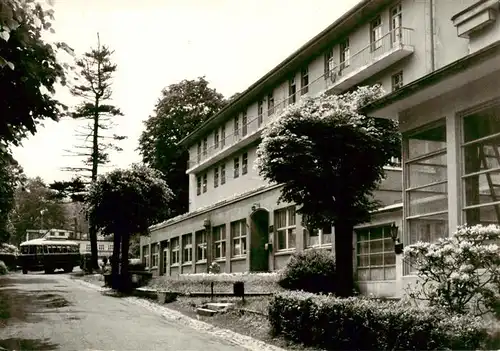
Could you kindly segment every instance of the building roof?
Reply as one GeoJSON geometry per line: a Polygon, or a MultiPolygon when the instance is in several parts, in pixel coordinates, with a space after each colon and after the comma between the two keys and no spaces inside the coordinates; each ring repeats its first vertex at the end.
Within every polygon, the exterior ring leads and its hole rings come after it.
{"type": "Polygon", "coordinates": [[[189,145],[208,129],[215,127],[219,122],[236,113],[243,106],[251,103],[256,99],[265,94],[277,84],[280,84],[286,76],[297,69],[306,62],[319,55],[330,46],[332,42],[341,38],[347,33],[361,24],[365,18],[371,16],[381,8],[390,4],[394,0],[361,0],[358,4],[339,18],[333,23],[289,56],[283,61],[261,78],[244,91],[220,111],[204,122],[191,133],[179,142],[179,145],[189,145]]]}
{"type": "Polygon", "coordinates": [[[453,62],[402,87],[402,88],[392,92],[373,102],[365,106],[361,109],[361,113],[365,114],[369,114],[374,112],[412,95],[426,88],[438,83],[441,80],[462,72],[475,65],[487,60],[500,53],[500,41],[499,41],[453,62]]]}
{"type": "Polygon", "coordinates": [[[21,243],[20,246],[35,245],[58,245],[62,244],[71,245],[80,245],[74,241],[64,240],[49,240],[42,238],[38,238],[40,239],[34,239],[21,243]]]}

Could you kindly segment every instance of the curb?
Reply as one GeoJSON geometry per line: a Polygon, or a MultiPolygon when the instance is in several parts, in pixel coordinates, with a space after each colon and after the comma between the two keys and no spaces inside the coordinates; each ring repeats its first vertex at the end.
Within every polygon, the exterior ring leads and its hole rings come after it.
{"type": "MultiPolygon", "coordinates": [[[[150,311],[158,314],[166,319],[197,330],[206,332],[206,333],[231,342],[236,345],[243,347],[251,351],[286,351],[285,349],[272,345],[266,343],[262,341],[227,329],[223,329],[213,326],[212,324],[191,318],[175,310],[165,307],[153,302],[135,297],[125,297],[124,299],[129,302],[144,307],[150,311]]],[[[102,292],[110,291],[110,288],[104,288],[92,283],[87,282],[79,279],[72,279],[80,284],[97,291],[102,292]]]]}

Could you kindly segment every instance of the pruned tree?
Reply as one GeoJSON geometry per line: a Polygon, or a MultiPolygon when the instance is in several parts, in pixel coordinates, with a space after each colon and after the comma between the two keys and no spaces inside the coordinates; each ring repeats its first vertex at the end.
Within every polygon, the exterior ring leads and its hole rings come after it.
{"type": "Polygon", "coordinates": [[[114,241],[112,263],[112,275],[113,289],[128,290],[128,262],[130,238],[136,233],[147,233],[149,226],[163,219],[168,210],[167,206],[173,194],[162,177],[161,173],[156,170],[140,165],[134,165],[129,169],[118,169],[99,177],[97,181],[91,185],[86,203],[91,221],[106,235],[114,234],[114,241]],[[122,278],[123,285],[117,278],[120,274],[122,278]],[[121,265],[119,266],[120,249],[121,247],[121,265]]]}
{"type": "Polygon", "coordinates": [[[357,224],[369,221],[371,211],[380,205],[373,199],[373,194],[385,174],[383,167],[391,163],[391,157],[400,157],[400,136],[397,125],[393,120],[370,118],[358,113],[358,108],[381,96],[382,92],[379,86],[373,87],[361,87],[352,92],[337,96],[323,96],[304,100],[286,109],[276,121],[265,130],[262,142],[259,146],[257,163],[260,174],[266,179],[283,185],[280,200],[297,204],[305,225],[309,230],[322,227],[327,224],[335,226],[335,250],[337,273],[337,295],[348,296],[353,292],[353,256],[352,244],[353,228],[357,224]]]}
{"type": "Polygon", "coordinates": [[[155,114],[145,121],[145,129],[142,133],[139,140],[139,150],[145,164],[162,172],[163,178],[174,190],[174,196],[169,204],[170,216],[178,215],[188,211],[189,199],[189,181],[185,174],[189,156],[187,150],[178,147],[178,143],[189,134],[195,130],[199,125],[221,109],[225,105],[224,96],[211,88],[203,76],[195,80],[185,80],[169,86],[162,91],[162,95],[155,108],[155,114]]]}
{"type": "MultiPolygon", "coordinates": [[[[116,143],[126,138],[112,133],[116,118],[123,115],[119,108],[112,104],[112,86],[113,76],[118,66],[111,61],[113,52],[106,46],[100,44],[99,33],[97,39],[97,48],[93,48],[75,63],[79,70],[79,78],[82,83],[74,85],[71,89],[72,95],[83,100],[71,114],[74,119],[83,121],[85,125],[76,131],[76,137],[80,144],[74,146],[75,150],[67,150],[70,156],[83,158],[81,167],[64,167],[63,169],[79,175],[68,182],[55,182],[50,187],[57,190],[62,196],[67,195],[75,201],[84,199],[85,193],[85,186],[96,181],[100,167],[110,163],[110,151],[123,151],[116,143]]],[[[89,232],[91,247],[91,259],[93,268],[98,269],[97,232],[94,226],[90,220],[89,232]]]]}

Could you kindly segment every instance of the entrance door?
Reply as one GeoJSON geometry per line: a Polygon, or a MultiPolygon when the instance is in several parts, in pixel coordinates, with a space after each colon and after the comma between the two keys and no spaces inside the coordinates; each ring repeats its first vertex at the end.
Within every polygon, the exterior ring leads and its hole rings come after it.
{"type": "Polygon", "coordinates": [[[163,249],[163,256],[162,254],[163,260],[162,271],[162,275],[167,275],[167,271],[168,273],[170,272],[169,270],[170,258],[169,251],[168,247],[163,249]]]}
{"type": "Polygon", "coordinates": [[[268,242],[269,213],[266,209],[259,209],[251,215],[251,223],[250,230],[251,228],[250,267],[250,271],[257,272],[265,272],[269,270],[269,254],[264,245],[268,242]]]}

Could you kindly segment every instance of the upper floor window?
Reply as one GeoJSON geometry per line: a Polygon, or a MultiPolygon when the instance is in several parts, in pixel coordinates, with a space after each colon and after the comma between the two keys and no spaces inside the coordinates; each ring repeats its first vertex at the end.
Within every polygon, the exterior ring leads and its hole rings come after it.
{"type": "Polygon", "coordinates": [[[220,140],[221,148],[224,148],[225,144],[226,134],[226,126],[224,123],[221,127],[220,135],[221,133],[220,140]]]}
{"type": "Polygon", "coordinates": [[[208,145],[208,141],[206,136],[203,140],[203,155],[205,156],[207,155],[208,145]]]}
{"type": "Polygon", "coordinates": [[[309,78],[308,73],[308,68],[306,65],[301,71],[301,95],[308,93],[309,78]]]}
{"type": "Polygon", "coordinates": [[[214,147],[216,150],[219,146],[219,140],[220,136],[219,133],[219,129],[216,129],[214,133],[214,147]]]}
{"type": "Polygon", "coordinates": [[[275,225],[277,238],[277,249],[280,250],[292,249],[295,248],[296,242],[296,217],[295,206],[291,206],[280,210],[275,211],[275,225]]]}
{"type": "Polygon", "coordinates": [[[219,184],[219,170],[218,165],[216,168],[215,166],[214,173],[214,188],[217,188],[219,184]]]}
{"type": "Polygon", "coordinates": [[[269,93],[267,97],[267,102],[268,116],[270,116],[274,114],[274,100],[273,93],[269,93]]]}
{"type": "Polygon", "coordinates": [[[403,86],[403,71],[400,71],[393,75],[392,75],[391,79],[392,83],[392,91],[395,91],[399,89],[403,86]]]}
{"type": "Polygon", "coordinates": [[[258,127],[259,129],[263,122],[263,101],[262,99],[258,101],[258,117],[257,119],[258,127]]]}
{"type": "Polygon", "coordinates": [[[350,51],[349,38],[348,38],[344,40],[344,41],[340,43],[340,57],[341,69],[344,69],[350,65],[350,51]]]}
{"type": "Polygon", "coordinates": [[[402,9],[401,4],[399,4],[390,9],[391,20],[390,25],[392,43],[400,43],[402,40],[402,9]]]}
{"type": "Polygon", "coordinates": [[[382,46],[382,21],[380,16],[378,16],[371,22],[370,27],[370,38],[372,52],[382,46]]]}
{"type": "Polygon", "coordinates": [[[206,172],[203,176],[203,193],[206,193],[207,191],[207,176],[206,172]]]}
{"type": "Polygon", "coordinates": [[[197,159],[199,163],[201,160],[201,152],[202,146],[201,142],[202,141],[198,142],[197,149],[197,159]]]}
{"type": "Polygon", "coordinates": [[[225,184],[226,180],[226,171],[225,171],[226,169],[225,164],[222,164],[220,167],[220,179],[221,177],[220,181],[221,185],[225,184]]]}
{"type": "Polygon", "coordinates": [[[238,178],[239,176],[239,157],[236,157],[234,160],[234,178],[238,178]]]}
{"type": "Polygon", "coordinates": [[[201,193],[201,184],[202,180],[201,176],[198,176],[197,179],[197,195],[200,195],[201,193]]]}
{"type": "Polygon", "coordinates": [[[234,135],[236,138],[239,134],[239,117],[237,116],[235,117],[234,118],[234,135]]]}
{"type": "Polygon", "coordinates": [[[242,113],[242,136],[245,136],[247,133],[248,122],[247,119],[247,110],[245,109],[242,113]]]}
{"type": "Polygon", "coordinates": [[[248,170],[248,154],[246,153],[245,152],[242,156],[242,175],[243,175],[247,174],[248,170]]]}
{"type": "Polygon", "coordinates": [[[324,76],[326,80],[329,77],[331,68],[331,63],[333,56],[333,49],[331,48],[325,53],[324,58],[324,76]]]}
{"type": "Polygon", "coordinates": [[[296,102],[296,86],[295,77],[293,77],[289,79],[289,104],[292,104],[296,102]]]}

